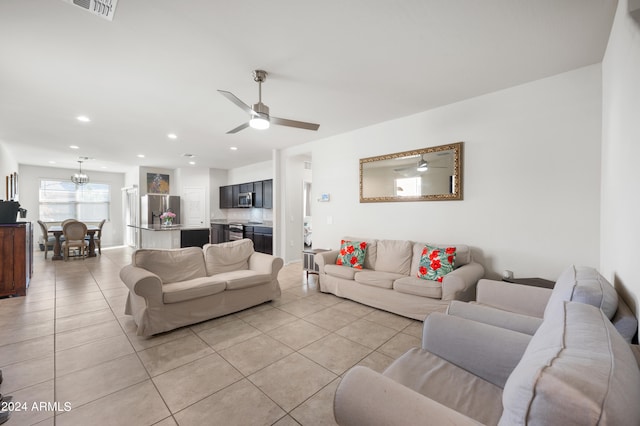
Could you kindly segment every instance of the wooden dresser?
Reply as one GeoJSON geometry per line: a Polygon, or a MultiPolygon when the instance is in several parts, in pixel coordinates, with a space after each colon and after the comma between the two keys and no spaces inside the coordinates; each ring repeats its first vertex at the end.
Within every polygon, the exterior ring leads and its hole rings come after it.
{"type": "Polygon", "coordinates": [[[13,224],[0,224],[0,297],[9,296],[25,296],[28,285],[33,272],[33,234],[31,222],[20,222],[13,224]]]}

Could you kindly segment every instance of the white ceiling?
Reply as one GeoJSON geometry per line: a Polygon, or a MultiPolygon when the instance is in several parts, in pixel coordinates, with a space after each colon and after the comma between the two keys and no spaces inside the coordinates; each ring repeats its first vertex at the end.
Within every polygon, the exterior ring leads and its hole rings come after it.
{"type": "Polygon", "coordinates": [[[188,167],[184,153],[196,154],[196,166],[228,169],[271,159],[271,151],[335,135],[602,61],[616,6],[615,0],[397,0],[327,0],[319,2],[296,0],[255,1],[187,0],[119,0],[113,21],[100,18],[62,0],[1,0],[0,5],[0,140],[9,145],[19,163],[74,168],[79,155],[95,158],[82,167],[91,170],[123,171],[134,165],[169,168],[188,167]],[[263,89],[263,101],[275,116],[321,124],[317,132],[278,126],[262,131],[249,128],[231,136],[224,133],[249,119],[242,111],[217,92],[217,88],[231,91],[249,105],[257,102],[258,88],[250,73],[259,67],[270,72],[263,89]],[[74,117],[83,114],[92,118],[90,123],[79,123],[74,117]],[[168,132],[178,134],[176,142],[167,139],[168,132]]]}

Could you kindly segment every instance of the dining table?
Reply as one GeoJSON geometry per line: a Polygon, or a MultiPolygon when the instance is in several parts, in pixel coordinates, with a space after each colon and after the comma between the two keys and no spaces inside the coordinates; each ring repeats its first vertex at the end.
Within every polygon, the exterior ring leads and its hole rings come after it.
{"type": "MultiPolygon", "coordinates": [[[[63,260],[64,258],[62,254],[60,238],[63,234],[63,230],[61,225],[54,225],[48,227],[48,233],[53,234],[55,238],[54,249],[54,254],[51,260],[63,260]]],[[[96,257],[95,248],[95,244],[94,237],[96,233],[100,228],[95,225],[87,225],[87,234],[89,238],[89,242],[88,251],[87,257],[96,257]]]]}

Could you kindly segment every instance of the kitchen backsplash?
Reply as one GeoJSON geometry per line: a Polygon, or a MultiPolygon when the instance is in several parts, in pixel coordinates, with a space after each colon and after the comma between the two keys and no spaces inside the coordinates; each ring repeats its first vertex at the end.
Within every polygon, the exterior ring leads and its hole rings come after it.
{"type": "Polygon", "coordinates": [[[272,221],[273,219],[272,209],[254,208],[246,209],[248,208],[237,208],[235,209],[224,209],[224,213],[226,213],[226,217],[222,217],[218,216],[210,218],[213,219],[218,219],[237,220],[241,221],[264,222],[272,221]]]}

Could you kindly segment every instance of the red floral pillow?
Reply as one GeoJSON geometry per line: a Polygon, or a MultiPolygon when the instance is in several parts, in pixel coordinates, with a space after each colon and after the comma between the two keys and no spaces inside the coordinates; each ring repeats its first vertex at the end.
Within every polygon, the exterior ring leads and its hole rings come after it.
{"type": "Polygon", "coordinates": [[[417,276],[422,279],[431,280],[442,282],[444,276],[453,270],[456,253],[456,247],[438,248],[426,245],[422,252],[422,253],[417,276]]]}
{"type": "Polygon", "coordinates": [[[336,261],[337,265],[349,266],[358,269],[363,269],[363,265],[367,246],[368,244],[365,242],[342,240],[339,254],[336,261]]]}

